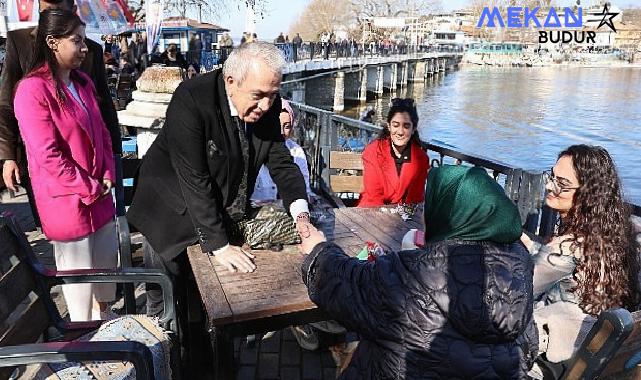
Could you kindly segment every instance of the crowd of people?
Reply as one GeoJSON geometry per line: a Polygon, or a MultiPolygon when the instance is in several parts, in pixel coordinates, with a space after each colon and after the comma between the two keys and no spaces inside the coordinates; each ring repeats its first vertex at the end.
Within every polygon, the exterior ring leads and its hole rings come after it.
{"type": "MultiPolygon", "coordinates": [[[[524,232],[518,210],[497,182],[481,168],[444,165],[432,168],[418,136],[419,118],[413,99],[393,99],[382,134],[366,147],[362,157],[364,184],[358,207],[377,207],[398,204],[424,204],[424,239],[399,252],[390,252],[371,262],[349,256],[311,223],[310,208],[316,197],[311,187],[305,151],[291,137],[297,121],[291,105],[279,96],[285,59],[277,46],[268,42],[246,42],[231,52],[222,68],[180,83],[173,95],[163,127],[142,161],[135,183],[133,202],[127,213],[128,223],[144,235],[144,265],[168,274],[176,286],[179,325],[187,324],[185,296],[191,276],[185,249],[194,244],[231,272],[250,273],[257,269],[252,252],[232,235],[231,228],[251,219],[251,205],[279,202],[305,256],[300,269],[311,299],[343,330],[355,333],[359,341],[342,379],[421,378],[514,379],[543,378],[537,358],[560,364],[571,357],[600,312],[620,306],[635,311],[639,305],[639,249],[614,163],[607,151],[598,146],[574,145],[560,152],[552,170],[546,173],[546,204],[561,215],[554,235],[543,241],[524,232]]],[[[102,47],[85,38],[85,24],[78,18],[73,0],[41,0],[38,28],[9,33],[0,93],[0,157],[3,161],[3,179],[10,190],[21,184],[28,189],[33,212],[53,246],[57,269],[116,268],[118,245],[112,189],[116,180],[114,156],[120,154],[120,136],[115,111],[107,93],[102,47]]],[[[62,286],[72,322],[108,318],[108,306],[115,296],[114,284],[75,284],[62,286]]],[[[121,38],[115,51],[113,39],[104,39],[113,58],[129,56],[133,65],[143,64],[135,48],[144,38],[137,37],[130,43],[121,38]]],[[[159,287],[147,285],[147,313],[159,316],[165,309],[159,287]]],[[[168,65],[190,68],[171,44],[163,58],[168,65]]],[[[309,337],[293,329],[302,346],[309,337]]]]}

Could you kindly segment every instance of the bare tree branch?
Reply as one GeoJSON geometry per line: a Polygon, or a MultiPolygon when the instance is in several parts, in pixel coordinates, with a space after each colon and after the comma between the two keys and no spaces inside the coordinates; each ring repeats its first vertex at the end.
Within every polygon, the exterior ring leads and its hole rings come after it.
{"type": "MultiPolygon", "coordinates": [[[[249,6],[256,10],[261,17],[264,13],[265,6],[268,0],[165,0],[165,14],[168,16],[178,16],[185,17],[189,14],[197,14],[201,12],[204,21],[208,20],[210,21],[229,14],[230,8],[234,6],[241,7],[249,6]]],[[[145,21],[145,0],[128,0],[127,3],[137,23],[145,21]]]]}

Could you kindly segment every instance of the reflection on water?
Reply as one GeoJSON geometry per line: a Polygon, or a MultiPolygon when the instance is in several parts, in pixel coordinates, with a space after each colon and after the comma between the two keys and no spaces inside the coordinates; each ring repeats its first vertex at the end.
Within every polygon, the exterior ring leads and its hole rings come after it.
{"type": "MultiPolygon", "coordinates": [[[[377,120],[384,121],[390,97],[414,97],[417,101],[420,119],[420,132],[423,140],[434,139],[448,143],[464,150],[528,169],[543,170],[553,166],[558,152],[572,144],[582,143],[602,145],[613,155],[624,183],[627,198],[637,204],[641,204],[641,93],[641,70],[632,68],[501,68],[465,67],[458,71],[429,79],[425,84],[417,84],[367,104],[375,107],[377,120]]],[[[346,110],[346,115],[356,118],[366,105],[358,106],[346,110]]]]}

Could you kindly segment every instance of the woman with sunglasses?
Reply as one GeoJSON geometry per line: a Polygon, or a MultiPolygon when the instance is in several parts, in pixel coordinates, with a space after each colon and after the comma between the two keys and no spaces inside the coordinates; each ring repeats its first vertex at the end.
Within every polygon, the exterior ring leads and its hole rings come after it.
{"type": "Polygon", "coordinates": [[[363,166],[364,188],[360,196],[358,207],[371,207],[389,204],[407,204],[420,203],[424,201],[424,191],[429,165],[429,160],[427,154],[421,147],[418,131],[418,116],[413,98],[403,99],[395,98],[392,102],[387,117],[387,125],[378,138],[367,146],[362,154],[363,166]]]}
{"type": "Polygon", "coordinates": [[[548,361],[556,363],[569,359],[581,343],[600,312],[612,308],[622,307],[635,311],[638,303],[638,281],[639,265],[637,257],[639,253],[630,219],[630,212],[623,200],[620,181],[613,160],[606,150],[598,146],[574,145],[561,152],[554,168],[547,174],[545,203],[560,214],[559,230],[547,244],[538,244],[523,234],[522,241],[534,256],[535,265],[534,278],[534,296],[537,301],[535,319],[539,330],[540,350],[548,361]]]}

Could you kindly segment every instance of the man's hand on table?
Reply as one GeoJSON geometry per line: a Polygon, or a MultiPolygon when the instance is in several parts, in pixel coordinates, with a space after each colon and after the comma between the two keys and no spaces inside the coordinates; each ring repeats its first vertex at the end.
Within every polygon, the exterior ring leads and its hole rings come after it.
{"type": "Polygon", "coordinates": [[[230,245],[221,252],[219,252],[214,256],[218,263],[226,267],[231,272],[236,272],[249,273],[255,271],[256,267],[252,260],[255,257],[250,253],[240,247],[230,245]]]}

